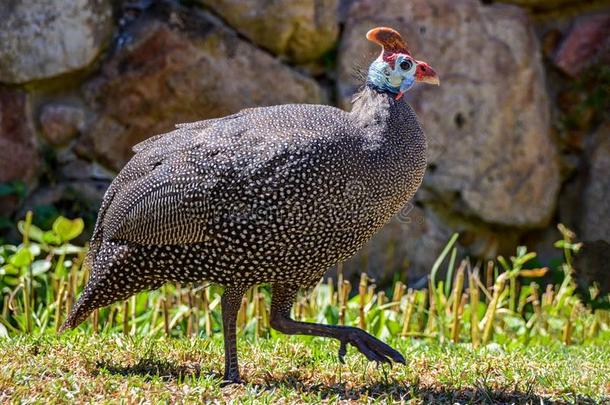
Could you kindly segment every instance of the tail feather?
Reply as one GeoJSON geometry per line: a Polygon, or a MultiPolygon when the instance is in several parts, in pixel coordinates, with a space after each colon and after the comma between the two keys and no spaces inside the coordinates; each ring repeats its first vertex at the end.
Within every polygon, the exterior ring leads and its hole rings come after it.
{"type": "Polygon", "coordinates": [[[85,290],[77,302],[73,307],[70,312],[68,316],[59,329],[59,333],[62,333],[67,330],[72,329],[76,327],[84,321],[95,308],[93,307],[92,302],[91,294],[87,294],[87,291],[85,290]]]}
{"type": "Polygon", "coordinates": [[[107,269],[112,267],[112,263],[106,263],[102,264],[97,261],[92,268],[92,274],[86,286],[75,305],[72,308],[68,316],[60,328],[59,332],[75,328],[84,321],[95,309],[107,306],[119,300],[127,298],[130,295],[113,293],[114,286],[110,279],[107,269]]]}
{"type": "Polygon", "coordinates": [[[138,246],[134,246],[124,242],[114,242],[104,241],[102,242],[92,242],[92,247],[90,255],[86,260],[90,265],[91,275],[83,292],[60,328],[59,332],[75,328],[85,320],[94,310],[128,298],[137,292],[159,287],[165,282],[160,278],[152,278],[153,274],[140,272],[142,256],[146,257],[138,246]]]}
{"type": "Polygon", "coordinates": [[[68,316],[60,328],[59,332],[75,328],[85,320],[95,309],[107,306],[117,301],[128,298],[134,292],[125,281],[125,270],[130,259],[133,255],[129,255],[129,247],[125,244],[98,241],[94,239],[91,244],[91,248],[85,260],[86,265],[90,268],[91,272],[88,282],[78,300],[71,310],[68,316]]]}

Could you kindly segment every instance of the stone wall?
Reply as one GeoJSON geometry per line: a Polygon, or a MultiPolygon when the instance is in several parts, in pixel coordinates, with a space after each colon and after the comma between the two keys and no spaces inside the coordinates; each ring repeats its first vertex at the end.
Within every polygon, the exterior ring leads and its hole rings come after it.
{"type": "MultiPolygon", "coordinates": [[[[484,258],[510,253],[523,242],[542,253],[541,261],[551,261],[556,222],[565,222],[596,247],[591,255],[607,255],[610,239],[610,129],[608,113],[610,106],[610,9],[601,2],[553,1],[549,0],[492,2],[475,0],[359,0],[241,1],[233,0],[163,1],[59,0],[51,2],[9,0],[0,4],[0,116],[0,214],[7,224],[34,208],[38,222],[57,213],[84,216],[91,228],[104,188],[131,156],[131,146],[178,123],[222,116],[246,107],[284,103],[333,103],[349,109],[351,97],[361,83],[359,72],[377,55],[378,49],[363,38],[367,30],[378,25],[392,26],[403,33],[416,57],[429,62],[441,76],[441,87],[419,86],[408,95],[429,137],[429,166],[423,185],[413,201],[345,267],[352,274],[365,269],[382,281],[398,277],[412,280],[424,275],[452,233],[460,232],[459,253],[484,258]]],[[[594,278],[604,278],[602,264],[589,266],[594,278]]],[[[0,230],[9,239],[9,228],[0,230]]],[[[586,257],[588,263],[604,262],[586,257]]]]}

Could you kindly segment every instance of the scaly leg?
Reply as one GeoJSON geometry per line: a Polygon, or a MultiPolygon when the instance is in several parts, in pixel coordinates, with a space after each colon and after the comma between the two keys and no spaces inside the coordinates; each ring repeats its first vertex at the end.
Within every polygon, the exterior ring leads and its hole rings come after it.
{"type": "Polygon", "coordinates": [[[221,301],[221,306],[223,322],[224,347],[225,357],[225,367],[223,381],[226,383],[240,383],[241,381],[239,373],[236,340],[236,324],[237,316],[246,288],[237,286],[226,286],[221,301]]]}
{"type": "Polygon", "coordinates": [[[354,346],[371,361],[388,363],[392,360],[399,363],[405,364],[405,359],[401,354],[386,344],[364,331],[356,327],[326,325],[294,321],[290,317],[290,313],[298,288],[292,285],[274,284],[272,291],[272,298],[270,323],[273,328],[285,334],[301,334],[335,338],[340,341],[339,358],[342,363],[348,342],[354,346]]]}

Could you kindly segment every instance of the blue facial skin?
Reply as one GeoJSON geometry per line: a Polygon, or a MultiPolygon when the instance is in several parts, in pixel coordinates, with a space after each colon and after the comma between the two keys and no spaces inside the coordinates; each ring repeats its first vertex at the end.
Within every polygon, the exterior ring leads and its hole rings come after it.
{"type": "Polygon", "coordinates": [[[393,94],[397,94],[405,92],[411,88],[415,82],[415,76],[416,64],[413,59],[405,55],[399,55],[394,64],[394,69],[392,69],[389,63],[383,60],[381,56],[372,63],[369,68],[367,81],[370,85],[378,90],[388,92],[393,94]],[[407,69],[404,69],[400,66],[406,61],[407,69]]]}

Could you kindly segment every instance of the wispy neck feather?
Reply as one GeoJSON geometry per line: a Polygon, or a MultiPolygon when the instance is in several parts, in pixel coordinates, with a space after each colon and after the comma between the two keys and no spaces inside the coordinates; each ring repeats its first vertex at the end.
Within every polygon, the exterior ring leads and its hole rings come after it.
{"type": "Polygon", "coordinates": [[[394,101],[390,95],[372,86],[367,82],[360,92],[355,94],[352,101],[353,102],[351,114],[355,117],[360,124],[364,126],[368,126],[377,125],[385,123],[388,117],[391,103],[394,101]]]}
{"type": "Polygon", "coordinates": [[[372,134],[375,133],[387,137],[398,136],[403,137],[407,134],[421,136],[423,135],[414,111],[404,98],[397,100],[392,94],[378,90],[374,87],[367,84],[354,96],[351,115],[358,124],[372,134]]]}

